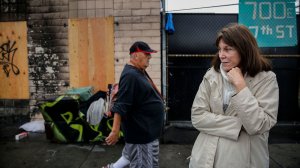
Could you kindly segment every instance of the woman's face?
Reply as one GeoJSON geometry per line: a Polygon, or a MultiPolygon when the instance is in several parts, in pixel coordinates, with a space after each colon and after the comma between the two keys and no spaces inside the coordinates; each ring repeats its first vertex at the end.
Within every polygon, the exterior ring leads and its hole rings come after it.
{"type": "Polygon", "coordinates": [[[218,47],[218,52],[220,60],[222,64],[223,70],[227,72],[231,70],[232,68],[237,67],[239,66],[241,59],[241,58],[238,52],[235,48],[230,46],[225,43],[224,42],[222,38],[219,42],[218,47]]]}

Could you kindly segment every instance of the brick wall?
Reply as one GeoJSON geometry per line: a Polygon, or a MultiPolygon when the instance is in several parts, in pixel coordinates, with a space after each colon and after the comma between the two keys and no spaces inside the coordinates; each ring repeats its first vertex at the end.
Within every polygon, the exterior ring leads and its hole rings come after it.
{"type": "Polygon", "coordinates": [[[13,123],[18,124],[16,123],[20,124],[24,122],[24,121],[28,121],[29,117],[28,116],[29,112],[29,108],[28,103],[29,105],[29,100],[15,100],[8,99],[4,100],[0,100],[0,127],[3,128],[3,127],[13,123]]]}
{"type": "Polygon", "coordinates": [[[48,96],[61,93],[69,86],[68,50],[68,8],[69,0],[56,0],[38,1],[34,0],[20,1],[9,1],[1,0],[0,21],[16,21],[23,20],[27,21],[28,49],[29,75],[29,82],[30,100],[0,100],[0,113],[1,121],[6,119],[17,118],[13,116],[23,116],[32,117],[39,113],[38,104],[44,101],[48,96]],[[11,5],[13,8],[9,9],[11,5]],[[21,5],[22,9],[19,10],[21,5]]]}
{"type": "Polygon", "coordinates": [[[53,94],[58,94],[66,90],[69,85],[68,53],[68,29],[67,25],[68,21],[68,8],[69,0],[57,0],[39,1],[29,0],[27,8],[28,16],[27,20],[28,28],[28,45],[29,69],[30,91],[30,110],[33,115],[38,111],[37,104],[43,102],[49,96],[53,94]]]}
{"type": "MultiPolygon", "coordinates": [[[[45,0],[41,1],[33,0],[27,0],[23,11],[18,13],[15,10],[9,13],[1,11],[0,21],[9,21],[26,20],[28,23],[28,48],[29,70],[30,94],[30,100],[0,100],[0,116],[8,114],[16,115],[21,113],[27,115],[29,112],[31,116],[39,113],[38,107],[38,103],[42,103],[48,96],[64,92],[69,86],[68,40],[68,18],[86,18],[114,16],[115,20],[115,81],[118,82],[122,70],[125,64],[129,59],[129,48],[134,41],[141,40],[146,42],[153,48],[160,52],[153,54],[148,71],[150,75],[160,89],[161,83],[160,27],[160,0],[45,0]]],[[[1,4],[6,1],[0,0],[1,4]]]]}
{"type": "MultiPolygon", "coordinates": [[[[0,99],[0,126],[2,127],[11,123],[20,123],[27,119],[30,110],[29,109],[29,100],[17,99],[0,99]]],[[[27,9],[27,5],[25,1],[10,1],[0,0],[0,22],[9,22],[20,21],[24,21],[27,19],[27,15],[26,11],[27,9]]],[[[2,69],[2,66],[0,64],[0,73],[4,73],[2,69]]]]}
{"type": "Polygon", "coordinates": [[[161,85],[161,73],[160,36],[160,0],[114,0],[114,4],[115,28],[115,78],[117,82],[118,80],[124,65],[129,59],[129,49],[132,43],[135,41],[141,40],[147,42],[151,48],[158,50],[159,53],[153,54],[150,64],[149,68],[147,70],[155,83],[160,89],[161,85]]]}
{"type": "Polygon", "coordinates": [[[132,43],[138,40],[141,40],[146,42],[153,48],[159,51],[157,54],[154,54],[150,63],[150,66],[147,70],[159,89],[161,86],[161,76],[160,33],[160,0],[70,0],[69,5],[69,18],[82,18],[97,17],[114,16],[115,20],[115,81],[118,82],[122,70],[125,64],[129,59],[129,49],[132,43]]]}

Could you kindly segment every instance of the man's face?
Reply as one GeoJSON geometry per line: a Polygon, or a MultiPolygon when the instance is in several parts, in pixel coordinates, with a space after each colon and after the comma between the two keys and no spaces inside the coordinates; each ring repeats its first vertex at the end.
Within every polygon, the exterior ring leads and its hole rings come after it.
{"type": "Polygon", "coordinates": [[[149,65],[150,59],[152,58],[151,54],[140,52],[135,52],[137,53],[133,53],[135,54],[134,59],[136,63],[136,66],[141,69],[145,70],[149,65]]]}

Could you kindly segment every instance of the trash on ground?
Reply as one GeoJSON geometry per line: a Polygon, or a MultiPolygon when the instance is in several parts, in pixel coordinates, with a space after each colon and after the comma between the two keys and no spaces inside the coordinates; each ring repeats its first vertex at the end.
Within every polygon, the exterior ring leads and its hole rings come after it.
{"type": "Polygon", "coordinates": [[[15,140],[20,140],[26,137],[28,137],[28,133],[24,131],[25,132],[18,133],[20,134],[15,135],[15,140]]]}
{"type": "Polygon", "coordinates": [[[28,132],[32,132],[43,133],[45,132],[45,129],[44,120],[38,120],[34,121],[31,121],[26,123],[19,127],[19,128],[24,130],[28,132]]]}

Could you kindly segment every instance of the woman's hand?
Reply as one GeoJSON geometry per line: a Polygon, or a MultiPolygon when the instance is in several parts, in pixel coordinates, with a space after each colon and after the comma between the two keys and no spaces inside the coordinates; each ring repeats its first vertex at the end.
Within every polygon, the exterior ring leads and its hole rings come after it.
{"type": "Polygon", "coordinates": [[[237,93],[242,90],[242,89],[246,87],[246,83],[242,73],[240,69],[241,68],[236,67],[234,68],[232,68],[227,74],[229,81],[235,86],[237,93]]]}

